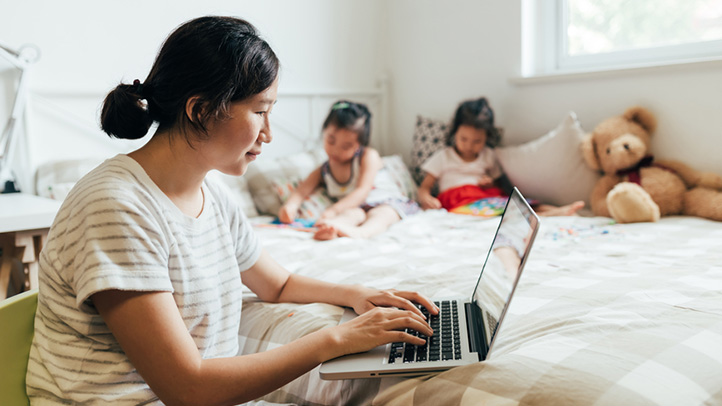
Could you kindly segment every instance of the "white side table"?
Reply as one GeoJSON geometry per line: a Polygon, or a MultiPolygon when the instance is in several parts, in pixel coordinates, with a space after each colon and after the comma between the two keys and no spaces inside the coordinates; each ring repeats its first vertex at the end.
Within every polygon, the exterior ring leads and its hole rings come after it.
{"type": "Polygon", "coordinates": [[[2,251],[0,258],[0,301],[6,298],[9,283],[13,283],[14,289],[17,293],[38,287],[38,256],[45,242],[50,227],[60,207],[61,202],[33,195],[20,193],[0,194],[0,247],[2,251]],[[23,274],[13,274],[13,260],[19,260],[23,265],[23,274]]]}

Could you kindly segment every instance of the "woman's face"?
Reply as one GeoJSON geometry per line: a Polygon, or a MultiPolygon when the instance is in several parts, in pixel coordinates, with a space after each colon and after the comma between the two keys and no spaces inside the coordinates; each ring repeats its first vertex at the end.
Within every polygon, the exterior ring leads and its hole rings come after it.
{"type": "Polygon", "coordinates": [[[214,122],[208,128],[209,137],[207,141],[199,143],[197,148],[204,158],[208,166],[229,175],[239,176],[245,173],[249,164],[261,154],[262,144],[271,142],[272,138],[269,119],[269,115],[277,98],[278,78],[269,88],[245,100],[233,103],[230,108],[228,119],[214,122]]]}
{"type": "Polygon", "coordinates": [[[356,151],[360,148],[360,144],[358,140],[358,135],[355,131],[347,129],[341,129],[333,125],[328,125],[323,131],[323,141],[324,149],[327,154],[330,161],[341,163],[350,162],[353,158],[356,151]]]}
{"type": "Polygon", "coordinates": [[[461,125],[458,128],[454,137],[454,147],[463,160],[468,161],[472,161],[476,159],[481,151],[484,149],[487,137],[485,130],[466,125],[461,125]]]}

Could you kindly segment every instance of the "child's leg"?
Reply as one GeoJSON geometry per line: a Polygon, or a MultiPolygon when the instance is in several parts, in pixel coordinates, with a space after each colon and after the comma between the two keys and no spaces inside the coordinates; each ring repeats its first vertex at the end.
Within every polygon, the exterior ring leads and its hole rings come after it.
{"type": "Polygon", "coordinates": [[[362,238],[368,238],[381,233],[387,229],[392,224],[400,220],[399,214],[390,206],[384,204],[367,211],[365,221],[357,225],[344,224],[335,222],[327,222],[320,227],[314,236],[315,239],[323,240],[327,240],[339,237],[362,238]]]}
{"type": "Polygon", "coordinates": [[[576,215],[577,212],[584,207],[585,203],[582,201],[577,201],[570,204],[563,206],[555,206],[544,204],[535,205],[535,209],[540,216],[569,216],[576,215]]]}
{"type": "Polygon", "coordinates": [[[367,216],[365,211],[359,207],[350,209],[344,211],[335,217],[327,219],[320,220],[315,223],[317,230],[314,236],[315,239],[322,240],[327,240],[338,237],[338,231],[339,227],[343,228],[354,227],[365,221],[367,216]]]}

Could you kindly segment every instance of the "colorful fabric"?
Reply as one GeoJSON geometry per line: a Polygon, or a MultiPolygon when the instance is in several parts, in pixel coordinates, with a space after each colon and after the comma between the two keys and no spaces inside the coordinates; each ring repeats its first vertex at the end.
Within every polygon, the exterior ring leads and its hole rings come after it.
{"type": "Polygon", "coordinates": [[[438,198],[443,208],[450,211],[460,206],[465,205],[484,199],[503,196],[503,193],[501,189],[496,187],[490,187],[484,188],[474,185],[463,185],[445,191],[439,194],[438,198]]]}
{"type": "Polygon", "coordinates": [[[508,197],[492,197],[490,198],[481,199],[467,204],[459,206],[448,211],[451,213],[487,217],[492,217],[500,215],[503,213],[508,197]]]}

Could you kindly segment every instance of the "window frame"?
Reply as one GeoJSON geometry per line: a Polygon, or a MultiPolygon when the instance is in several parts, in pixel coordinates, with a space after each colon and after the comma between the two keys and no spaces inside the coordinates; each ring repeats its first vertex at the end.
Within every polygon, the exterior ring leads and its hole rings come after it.
{"type": "Polygon", "coordinates": [[[567,54],[568,42],[566,31],[568,20],[566,0],[522,0],[522,6],[523,54],[522,76],[526,77],[544,75],[602,71],[643,67],[653,67],[705,61],[722,61],[722,40],[705,41],[683,44],[618,51],[588,55],[579,55],[571,56],[567,54]]]}

